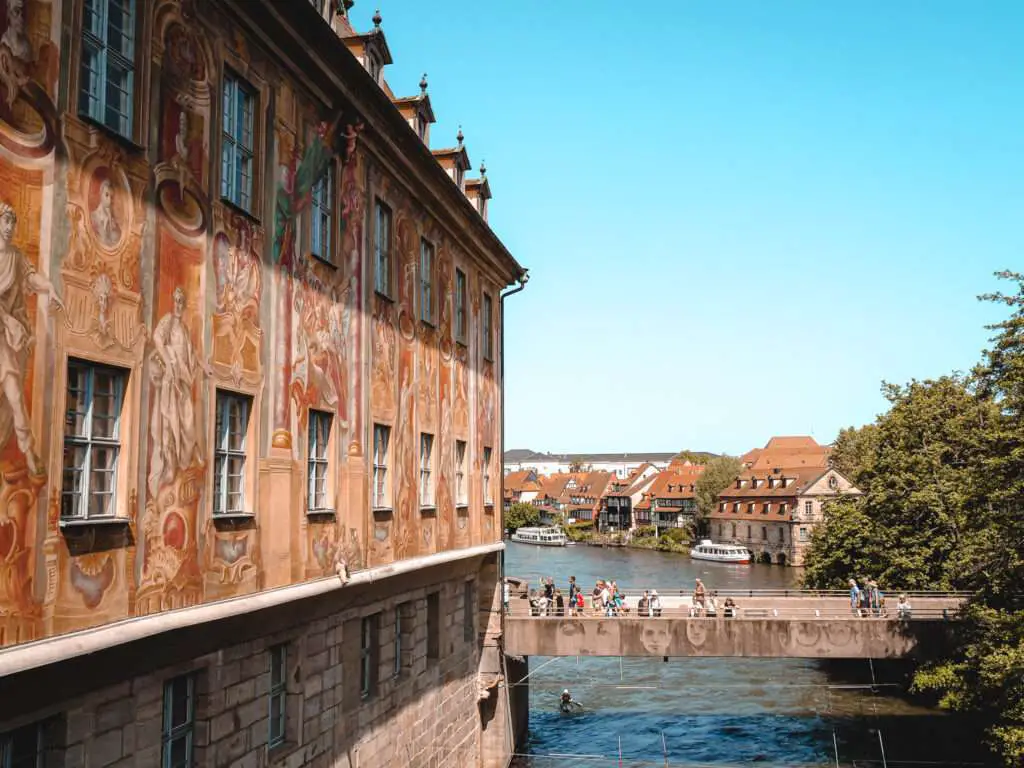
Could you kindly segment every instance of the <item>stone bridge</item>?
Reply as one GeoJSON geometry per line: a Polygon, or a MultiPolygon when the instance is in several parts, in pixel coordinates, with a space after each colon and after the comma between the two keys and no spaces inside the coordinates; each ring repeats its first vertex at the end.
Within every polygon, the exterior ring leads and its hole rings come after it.
{"type": "Polygon", "coordinates": [[[782,658],[898,658],[948,643],[968,594],[958,593],[906,592],[911,608],[909,615],[897,616],[895,595],[887,596],[884,609],[860,615],[852,611],[845,592],[785,590],[718,590],[715,615],[694,609],[691,592],[658,588],[662,608],[659,616],[637,616],[638,590],[626,590],[626,611],[610,618],[592,607],[590,598],[580,615],[538,615],[524,590],[511,590],[504,632],[506,655],[521,656],[771,657],[782,658]],[[726,617],[723,603],[731,596],[736,608],[726,617]]]}

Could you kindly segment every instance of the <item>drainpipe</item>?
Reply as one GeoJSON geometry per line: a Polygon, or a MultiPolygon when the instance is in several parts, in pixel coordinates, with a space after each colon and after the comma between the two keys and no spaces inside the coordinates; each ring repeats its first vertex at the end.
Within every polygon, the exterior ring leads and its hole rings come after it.
{"type": "MultiPolygon", "coordinates": [[[[499,318],[501,326],[500,335],[500,349],[501,353],[500,366],[501,391],[500,398],[501,413],[500,422],[499,446],[501,453],[502,466],[499,487],[501,502],[500,528],[502,540],[506,531],[504,523],[505,518],[504,511],[504,456],[505,412],[505,334],[504,307],[505,299],[523,290],[529,279],[529,271],[524,268],[517,278],[517,286],[500,294],[499,311],[499,318]]],[[[504,576],[503,554],[501,573],[504,576]]]]}

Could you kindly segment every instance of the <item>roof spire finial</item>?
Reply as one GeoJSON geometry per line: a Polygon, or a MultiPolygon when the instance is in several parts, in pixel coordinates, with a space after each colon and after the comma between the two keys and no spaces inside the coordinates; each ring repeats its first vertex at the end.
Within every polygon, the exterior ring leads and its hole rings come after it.
{"type": "Polygon", "coordinates": [[[461,148],[464,141],[464,137],[461,124],[460,123],[459,128],[457,135],[458,146],[461,148]]]}
{"type": "Polygon", "coordinates": [[[421,95],[426,95],[428,85],[427,80],[427,73],[423,73],[420,81],[419,82],[419,86],[421,90],[421,95]]]}
{"type": "Polygon", "coordinates": [[[481,161],[479,168],[480,177],[485,178],[487,173],[486,162],[483,158],[481,161]]]}
{"type": "Polygon", "coordinates": [[[380,9],[379,8],[375,10],[375,13],[371,20],[374,24],[375,31],[379,31],[381,26],[382,20],[380,9]]]}

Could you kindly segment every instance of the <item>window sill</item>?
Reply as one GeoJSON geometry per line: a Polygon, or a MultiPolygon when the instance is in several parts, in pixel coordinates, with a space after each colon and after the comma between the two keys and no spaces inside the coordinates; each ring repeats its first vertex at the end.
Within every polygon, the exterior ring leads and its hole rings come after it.
{"type": "Polygon", "coordinates": [[[319,263],[331,269],[335,270],[339,269],[339,265],[335,263],[333,259],[325,257],[315,253],[310,252],[309,257],[319,263]]]}
{"type": "Polygon", "coordinates": [[[391,296],[386,293],[380,291],[375,288],[374,290],[374,294],[381,299],[389,303],[394,304],[396,300],[391,296]]]}
{"type": "Polygon", "coordinates": [[[224,522],[241,521],[254,520],[256,516],[255,513],[249,512],[232,512],[230,513],[214,513],[212,516],[213,521],[226,521],[224,522]]]}
{"type": "Polygon", "coordinates": [[[468,509],[469,507],[468,503],[458,503],[454,506],[456,506],[456,511],[460,513],[460,514],[464,514],[468,513],[468,509]]]}
{"type": "Polygon", "coordinates": [[[430,517],[436,516],[437,512],[437,507],[433,504],[420,505],[420,515],[430,517]]]}
{"type": "Polygon", "coordinates": [[[375,518],[385,518],[393,516],[393,507],[387,506],[372,507],[372,512],[375,518]]]}
{"type": "Polygon", "coordinates": [[[61,529],[72,529],[111,526],[127,526],[131,521],[125,517],[98,517],[96,518],[72,519],[61,519],[59,525],[61,529]]]}
{"type": "MultiPolygon", "coordinates": [[[[221,196],[220,198],[220,202],[231,210],[248,219],[255,224],[260,224],[261,222],[259,217],[228,198],[221,196]]],[[[254,200],[259,199],[258,195],[254,194],[253,197],[254,200]]]]}
{"type": "Polygon", "coordinates": [[[267,747],[267,759],[270,764],[283,760],[299,749],[300,745],[295,741],[291,740],[287,740],[276,745],[267,747]]]}
{"type": "Polygon", "coordinates": [[[485,501],[484,506],[485,512],[489,512],[493,513],[495,505],[493,501],[485,501]]]}
{"type": "Polygon", "coordinates": [[[483,357],[484,362],[487,362],[494,363],[493,354],[484,354],[483,357]]]}
{"type": "Polygon", "coordinates": [[[147,149],[135,141],[134,137],[127,137],[100,121],[88,115],[79,112],[77,115],[80,120],[89,125],[101,131],[107,136],[132,152],[137,153],[144,153],[147,149]]]}
{"type": "Polygon", "coordinates": [[[312,518],[330,518],[332,519],[336,517],[336,510],[332,509],[328,509],[308,509],[306,513],[307,517],[312,518]]]}
{"type": "Polygon", "coordinates": [[[456,338],[455,340],[457,345],[464,348],[467,348],[468,346],[467,340],[465,339],[456,338]]]}

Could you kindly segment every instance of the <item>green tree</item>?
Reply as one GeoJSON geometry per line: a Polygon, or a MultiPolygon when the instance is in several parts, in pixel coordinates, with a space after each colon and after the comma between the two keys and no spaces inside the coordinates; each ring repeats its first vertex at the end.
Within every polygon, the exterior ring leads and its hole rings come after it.
{"type": "Polygon", "coordinates": [[[882,388],[892,408],[877,420],[874,436],[867,442],[857,475],[866,493],[860,502],[839,504],[819,527],[806,562],[805,583],[813,587],[834,586],[840,575],[836,567],[844,563],[857,570],[845,574],[845,578],[870,576],[895,589],[960,588],[970,583],[974,550],[970,529],[979,501],[977,471],[986,443],[977,426],[994,416],[992,402],[975,397],[965,377],[948,376],[932,381],[914,381],[904,387],[885,383],[882,388]]]}
{"type": "Polygon", "coordinates": [[[984,486],[985,503],[979,506],[975,527],[973,584],[980,591],[969,610],[962,644],[951,657],[920,670],[914,678],[918,690],[935,692],[944,707],[978,713],[989,723],[989,742],[1008,766],[1024,765],[1024,275],[1007,271],[996,274],[1001,278],[1016,283],[1016,293],[992,293],[979,298],[1010,307],[1011,317],[993,326],[992,345],[975,371],[978,398],[996,403],[996,415],[978,426],[987,441],[987,452],[980,465],[979,484],[984,486]]]}
{"type": "Polygon", "coordinates": [[[718,501],[718,494],[732,483],[741,472],[743,468],[742,462],[737,458],[729,456],[721,456],[712,459],[707,463],[705,469],[698,477],[695,484],[695,490],[696,512],[694,524],[698,532],[703,531],[712,512],[717,509],[718,501]]]}
{"type": "Polygon", "coordinates": [[[835,440],[830,458],[834,466],[856,486],[862,490],[866,490],[866,473],[871,469],[878,438],[878,427],[874,423],[857,428],[852,426],[841,430],[835,440]]]}
{"type": "Polygon", "coordinates": [[[511,505],[510,509],[505,512],[504,521],[506,530],[515,530],[521,527],[531,527],[540,525],[540,517],[539,510],[531,504],[519,502],[511,505]]]}

